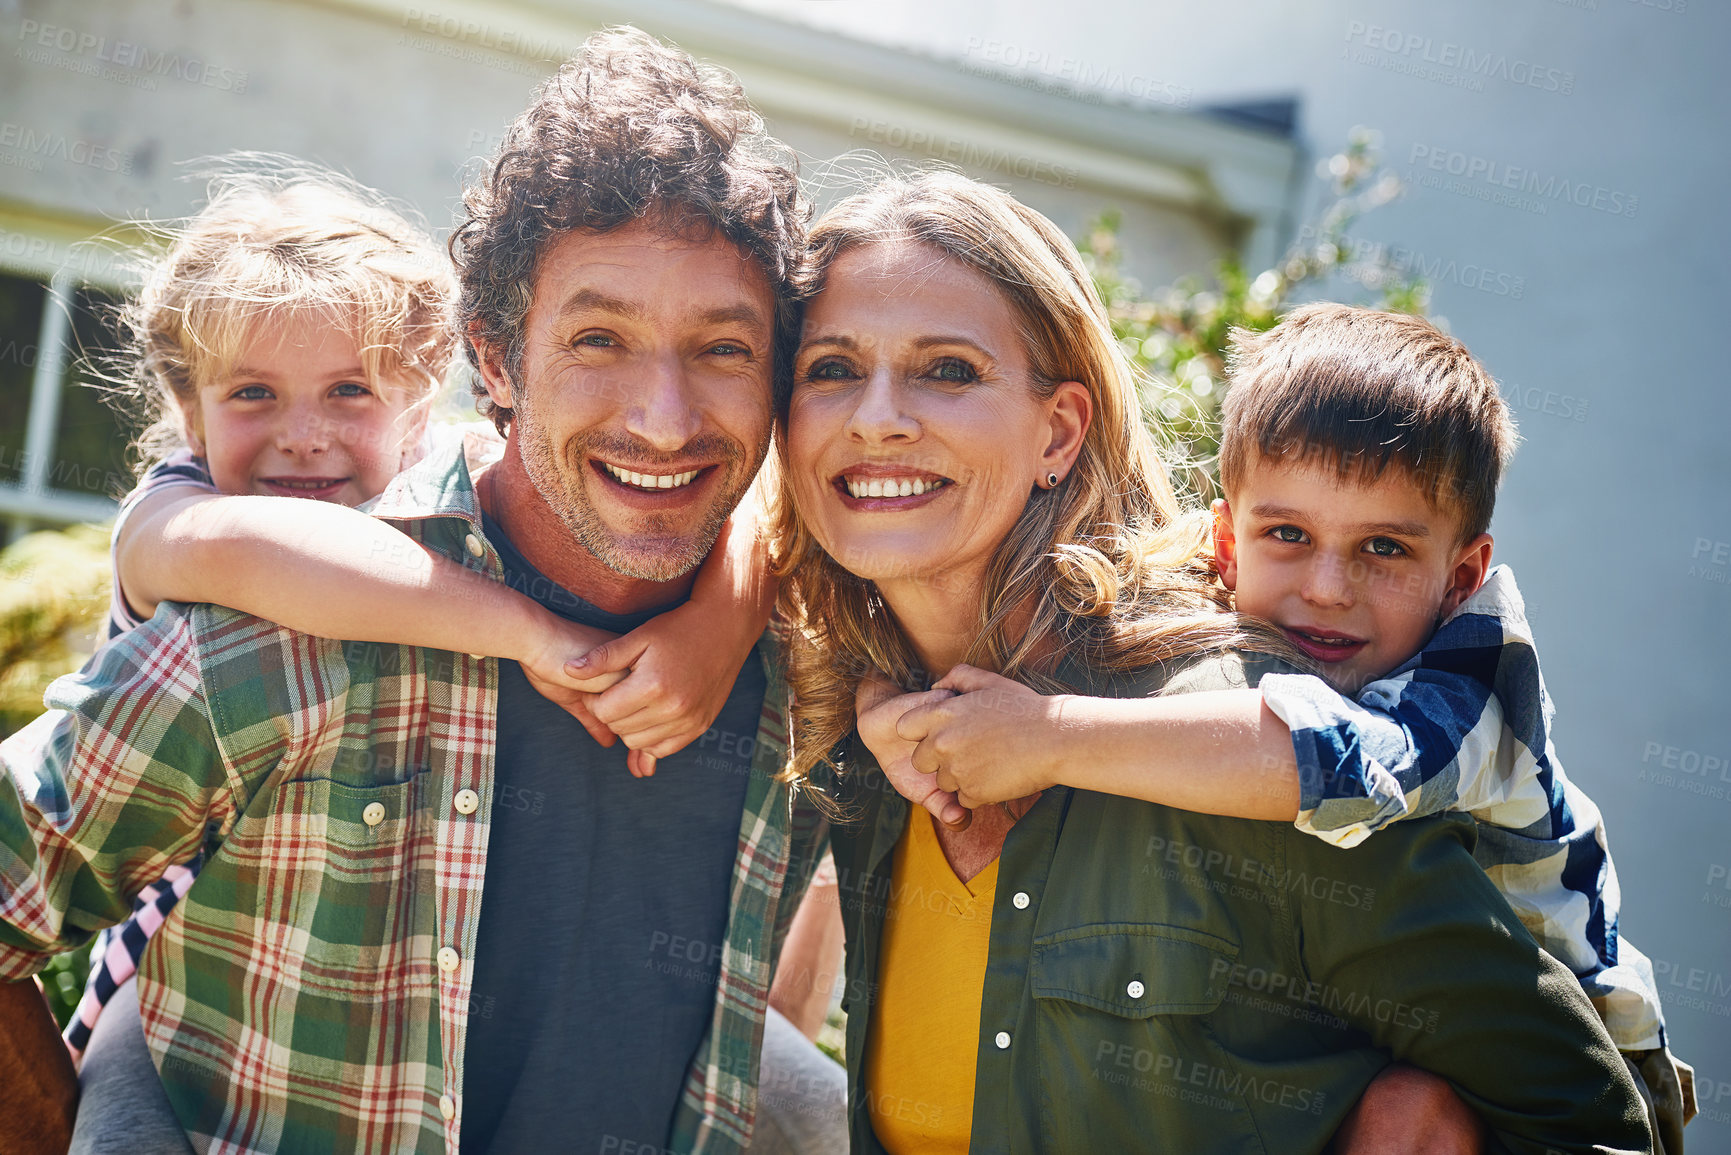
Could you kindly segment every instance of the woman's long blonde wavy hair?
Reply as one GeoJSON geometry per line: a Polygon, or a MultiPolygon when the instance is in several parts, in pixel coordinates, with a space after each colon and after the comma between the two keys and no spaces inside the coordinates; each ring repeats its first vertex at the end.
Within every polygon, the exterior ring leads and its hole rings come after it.
{"type": "MultiPolygon", "coordinates": [[[[1230,595],[1218,584],[1209,551],[1209,515],[1179,503],[1141,414],[1135,372],[1112,335],[1105,309],[1075,247],[1048,219],[998,189],[945,170],[893,177],[834,206],[815,227],[801,287],[806,301],[821,293],[836,258],[850,249],[882,242],[915,242],[941,251],[994,281],[1019,319],[1037,395],[1048,398],[1062,381],[1080,381],[1092,395],[1093,417],[1074,467],[1055,488],[1033,490],[1022,514],[990,560],[979,609],[977,638],[965,660],[1049,693],[1067,689],[1053,679],[1051,654],[1066,649],[1100,670],[1134,670],[1263,638],[1229,612],[1230,595]]],[[[914,649],[873,583],[849,573],[821,548],[799,512],[784,469],[773,502],[783,611],[790,622],[790,678],[795,706],[790,780],[803,783],[820,764],[839,772],[831,753],[855,726],[855,689],[872,668],[907,689],[923,688],[927,681],[914,649]]],[[[783,389],[777,449],[785,460],[787,408],[783,389]]]]}

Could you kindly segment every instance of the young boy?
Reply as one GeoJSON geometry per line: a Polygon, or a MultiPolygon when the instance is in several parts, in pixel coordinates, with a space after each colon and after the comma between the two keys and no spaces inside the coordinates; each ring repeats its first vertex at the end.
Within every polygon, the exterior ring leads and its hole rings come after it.
{"type": "Polygon", "coordinates": [[[1214,503],[1214,559],[1239,611],[1272,625],[1322,675],[1266,675],[1256,689],[1138,701],[1049,697],[980,670],[959,666],[928,695],[886,700],[885,687],[861,691],[860,733],[902,791],[950,821],[965,807],[1016,798],[1057,783],[1207,812],[1289,821],[1341,847],[1353,846],[1389,822],[1449,810],[1470,812],[1480,822],[1476,857],[1537,941],[1576,974],[1651,1096],[1657,1149],[1676,1153],[1693,1104],[1691,1069],[1671,1059],[1649,960],[1617,935],[1619,892],[1597,806],[1562,774],[1550,737],[1551,711],[1519,592],[1507,567],[1490,568],[1493,498],[1518,436],[1494,381],[1461,344],[1419,318],[1330,304],[1302,307],[1265,334],[1236,333],[1219,456],[1225,500],[1214,503]]]}

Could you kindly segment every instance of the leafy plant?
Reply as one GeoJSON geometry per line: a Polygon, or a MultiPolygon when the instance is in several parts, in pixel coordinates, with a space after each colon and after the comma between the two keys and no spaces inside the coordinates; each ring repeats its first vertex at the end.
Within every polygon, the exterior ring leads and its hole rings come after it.
{"type": "Polygon", "coordinates": [[[1231,257],[1217,264],[1212,286],[1190,277],[1150,295],[1121,269],[1120,215],[1109,211],[1093,221],[1078,244],[1123,348],[1142,375],[1144,412],[1178,481],[1205,499],[1216,495],[1220,404],[1226,388],[1226,353],[1232,329],[1267,330],[1305,297],[1316,297],[1331,278],[1343,277],[1377,293],[1370,303],[1379,308],[1424,316],[1429,300],[1428,286],[1390,258],[1387,248],[1351,235],[1354,224],[1366,213],[1398,197],[1404,188],[1398,175],[1381,167],[1377,132],[1356,127],[1343,151],[1318,163],[1318,175],[1329,183],[1331,199],[1317,219],[1301,228],[1292,246],[1276,266],[1252,274],[1231,257]]]}

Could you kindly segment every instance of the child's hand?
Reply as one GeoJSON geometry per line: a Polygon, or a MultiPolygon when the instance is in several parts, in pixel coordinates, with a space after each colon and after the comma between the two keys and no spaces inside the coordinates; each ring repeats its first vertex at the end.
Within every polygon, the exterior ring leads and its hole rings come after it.
{"type": "Polygon", "coordinates": [[[656,760],[676,752],[703,735],[713,725],[731,693],[738,671],[738,657],[729,639],[717,633],[698,604],[689,602],[650,620],[629,633],[593,649],[566,665],[567,676],[581,676],[595,683],[608,678],[610,687],[593,699],[593,711],[632,751],[627,764],[635,777],[652,776],[656,760]]]}
{"type": "Polygon", "coordinates": [[[594,631],[549,615],[552,621],[538,634],[536,651],[518,661],[531,686],[549,700],[571,713],[601,746],[610,747],[616,741],[616,733],[596,715],[594,707],[601,692],[623,679],[623,673],[576,676],[567,669],[572,659],[589,653],[595,644],[594,631]]]}
{"type": "Polygon", "coordinates": [[[954,793],[940,789],[935,775],[916,771],[912,759],[916,744],[898,737],[898,722],[910,709],[929,703],[939,702],[952,696],[948,689],[904,694],[874,671],[862,679],[856,691],[856,717],[860,737],[875,757],[891,785],[909,801],[923,806],[942,822],[956,831],[965,830],[971,821],[971,812],[959,803],[954,793]]]}
{"type": "Polygon", "coordinates": [[[1042,695],[1024,685],[969,665],[956,665],[933,689],[951,692],[905,711],[896,723],[896,735],[904,745],[914,745],[910,758],[912,771],[922,775],[939,789],[955,791],[957,803],[970,809],[986,804],[1024,798],[1050,787],[1058,780],[1061,737],[1059,712],[1064,698],[1042,695]]]}

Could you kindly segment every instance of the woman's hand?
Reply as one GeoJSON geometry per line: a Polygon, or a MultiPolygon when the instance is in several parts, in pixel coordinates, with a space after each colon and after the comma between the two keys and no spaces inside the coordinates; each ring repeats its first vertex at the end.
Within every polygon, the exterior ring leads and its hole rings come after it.
{"type": "Polygon", "coordinates": [[[921,693],[903,693],[874,671],[861,680],[856,692],[856,716],[859,735],[875,757],[892,787],[911,802],[923,806],[948,827],[958,831],[966,829],[971,820],[971,812],[959,803],[954,793],[940,789],[935,775],[916,771],[911,760],[916,744],[900,738],[897,733],[899,721],[910,709],[951,697],[948,690],[934,690],[921,693]]]}
{"type": "Polygon", "coordinates": [[[955,666],[933,689],[951,692],[901,712],[895,734],[904,746],[911,744],[910,770],[942,791],[953,791],[960,805],[969,808],[1028,797],[1058,782],[1062,758],[1061,711],[1066,696],[1045,696],[1015,681],[965,664],[955,666]]]}

